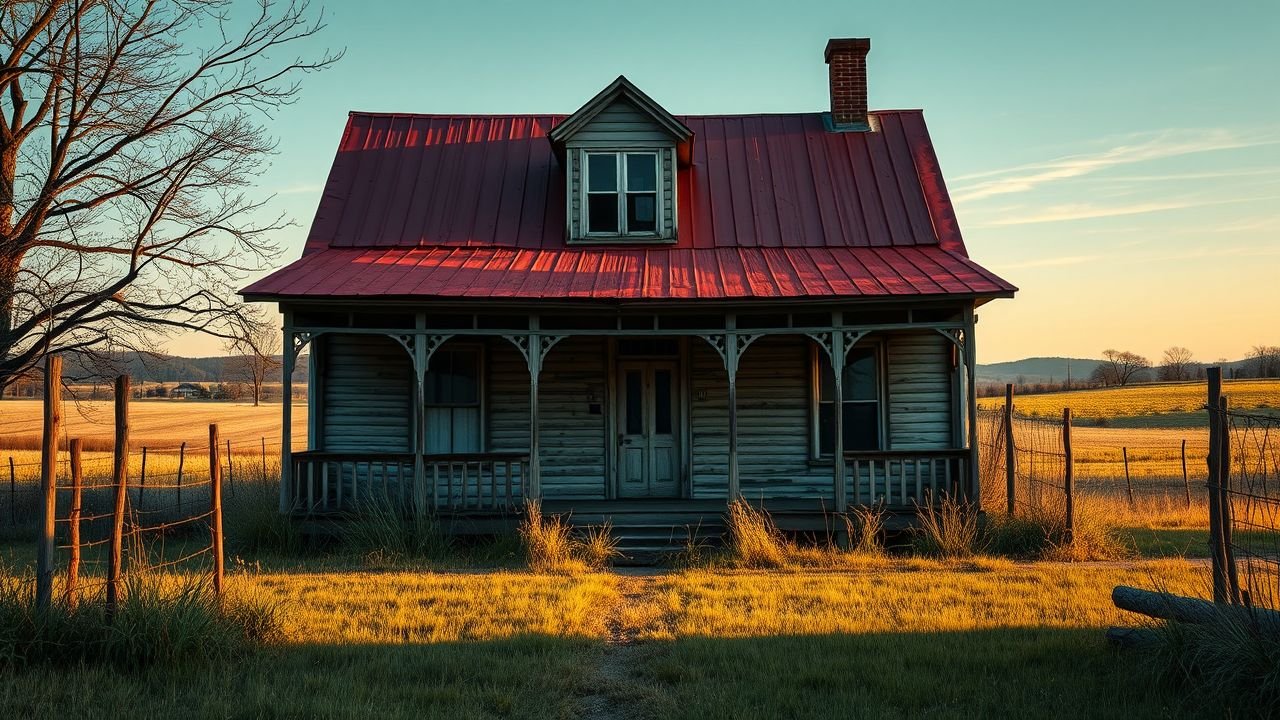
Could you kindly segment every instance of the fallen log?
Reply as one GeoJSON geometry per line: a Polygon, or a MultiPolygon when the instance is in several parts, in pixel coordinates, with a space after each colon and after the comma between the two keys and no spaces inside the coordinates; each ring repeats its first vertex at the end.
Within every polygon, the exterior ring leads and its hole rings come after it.
{"type": "Polygon", "coordinates": [[[1149,591],[1122,585],[1114,587],[1112,595],[1113,602],[1117,608],[1164,620],[1195,624],[1211,623],[1233,615],[1239,615],[1252,624],[1270,631],[1280,632],[1280,612],[1267,609],[1215,604],[1209,601],[1175,595],[1169,593],[1149,591]]]}

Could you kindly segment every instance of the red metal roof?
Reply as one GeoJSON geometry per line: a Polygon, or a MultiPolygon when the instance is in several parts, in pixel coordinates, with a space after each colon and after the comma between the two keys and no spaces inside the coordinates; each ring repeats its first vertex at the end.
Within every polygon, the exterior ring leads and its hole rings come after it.
{"type": "Polygon", "coordinates": [[[460,116],[351,114],[301,259],[242,290],[249,297],[597,298],[642,299],[853,297],[920,295],[1007,295],[1015,288],[969,260],[920,111],[889,111],[872,113],[876,132],[827,132],[820,113],[734,116],[689,116],[678,118],[695,132],[693,163],[677,171],[678,243],[663,246],[575,245],[565,243],[565,185],[562,171],[546,135],[564,116],[460,116]]]}

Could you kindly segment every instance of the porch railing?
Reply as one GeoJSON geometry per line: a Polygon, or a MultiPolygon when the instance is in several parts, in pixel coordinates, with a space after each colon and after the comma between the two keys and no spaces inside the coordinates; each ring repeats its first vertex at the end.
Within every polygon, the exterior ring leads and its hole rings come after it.
{"type": "Polygon", "coordinates": [[[292,507],[299,513],[327,513],[350,512],[374,503],[407,510],[423,506],[429,511],[443,510],[514,511],[523,497],[528,468],[529,455],[517,453],[475,453],[423,455],[423,477],[415,479],[416,457],[411,453],[353,453],[306,451],[292,454],[292,507]]]}
{"type": "Polygon", "coordinates": [[[907,508],[939,503],[944,496],[971,498],[973,493],[968,470],[969,450],[946,450],[942,451],[857,452],[846,452],[846,469],[847,497],[853,505],[870,505],[881,503],[886,507],[907,508]]]}

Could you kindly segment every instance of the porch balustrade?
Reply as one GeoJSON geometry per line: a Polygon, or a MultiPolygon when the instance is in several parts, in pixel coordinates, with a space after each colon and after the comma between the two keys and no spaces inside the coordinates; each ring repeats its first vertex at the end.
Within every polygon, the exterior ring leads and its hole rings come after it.
{"type": "Polygon", "coordinates": [[[888,509],[912,509],[917,506],[938,505],[944,496],[971,500],[974,490],[968,470],[970,453],[966,450],[940,451],[845,452],[846,475],[849,486],[848,496],[852,505],[870,505],[881,504],[888,509]]]}
{"type": "Polygon", "coordinates": [[[308,451],[293,453],[291,457],[293,485],[290,506],[294,512],[306,514],[351,512],[376,504],[405,511],[424,506],[427,510],[514,512],[524,496],[530,456],[517,453],[434,454],[421,456],[423,471],[421,475],[416,474],[418,459],[413,453],[352,453],[308,451]]]}

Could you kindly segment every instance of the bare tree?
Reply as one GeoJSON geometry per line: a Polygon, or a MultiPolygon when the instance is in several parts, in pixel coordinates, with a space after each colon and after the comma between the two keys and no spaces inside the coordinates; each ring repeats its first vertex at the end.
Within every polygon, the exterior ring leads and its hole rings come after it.
{"type": "Polygon", "coordinates": [[[1181,381],[1192,380],[1195,376],[1198,365],[1193,359],[1193,354],[1189,349],[1179,346],[1173,346],[1164,351],[1162,360],[1158,370],[1158,379],[1166,381],[1181,381]]]}
{"type": "Polygon", "coordinates": [[[1103,361],[1094,371],[1092,375],[1094,381],[1107,386],[1123,386],[1142,379],[1146,370],[1152,366],[1147,358],[1132,352],[1109,349],[1103,352],[1103,361]]]}
{"type": "Polygon", "coordinates": [[[193,329],[229,339],[242,310],[231,298],[235,283],[277,255],[270,235],[288,222],[265,212],[266,201],[249,191],[276,145],[263,126],[277,109],[296,100],[300,75],[332,65],[341,53],[305,59],[292,53],[323,29],[323,14],[311,12],[306,1],[260,0],[243,19],[234,18],[230,0],[6,0],[0,7],[0,389],[35,366],[49,353],[105,355],[122,350],[152,350],[167,332],[193,329]]]}
{"type": "Polygon", "coordinates": [[[254,407],[260,404],[264,385],[274,370],[280,368],[282,364],[278,356],[282,346],[281,334],[261,306],[246,306],[241,314],[234,337],[224,345],[231,356],[232,372],[251,384],[254,407]]]}
{"type": "Polygon", "coordinates": [[[1247,355],[1249,372],[1253,377],[1262,378],[1280,378],[1280,346],[1255,345],[1247,355]]]}

